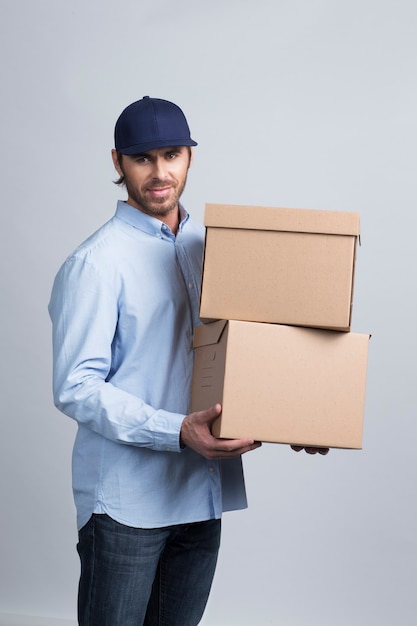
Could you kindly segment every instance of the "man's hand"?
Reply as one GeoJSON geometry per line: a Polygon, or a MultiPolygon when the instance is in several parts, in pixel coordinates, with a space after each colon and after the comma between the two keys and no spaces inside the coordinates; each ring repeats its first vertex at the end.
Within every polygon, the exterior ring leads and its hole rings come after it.
{"type": "Polygon", "coordinates": [[[294,451],[298,452],[304,449],[306,453],[311,454],[316,454],[318,453],[322,455],[327,455],[329,451],[329,448],[311,447],[310,447],[291,445],[291,447],[294,451]]]}
{"type": "Polygon", "coordinates": [[[213,436],[211,432],[211,428],[214,422],[221,413],[221,405],[217,404],[206,410],[193,413],[184,418],[181,428],[181,443],[191,448],[206,458],[209,459],[232,458],[253,450],[261,446],[261,443],[250,439],[218,439],[213,436]]]}

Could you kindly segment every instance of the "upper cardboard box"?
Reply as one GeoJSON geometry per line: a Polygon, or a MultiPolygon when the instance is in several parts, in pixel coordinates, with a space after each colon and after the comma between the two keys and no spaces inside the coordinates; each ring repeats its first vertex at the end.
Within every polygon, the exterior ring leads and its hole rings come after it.
{"type": "Polygon", "coordinates": [[[216,403],[222,403],[222,414],[213,427],[214,435],[225,438],[251,438],[261,441],[327,447],[360,449],[362,445],[369,335],[270,324],[220,320],[196,328],[194,338],[195,353],[191,405],[190,411],[204,410],[216,403]]]}
{"type": "Polygon", "coordinates": [[[359,213],[299,209],[207,204],[205,214],[206,237],[200,308],[200,317],[205,321],[216,319],[230,319],[314,327],[350,331],[351,321],[356,246],[360,231],[359,213]]]}

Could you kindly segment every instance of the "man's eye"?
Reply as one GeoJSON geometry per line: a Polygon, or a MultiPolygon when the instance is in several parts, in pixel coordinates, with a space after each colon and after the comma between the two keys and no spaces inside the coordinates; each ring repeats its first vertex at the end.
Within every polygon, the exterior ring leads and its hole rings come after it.
{"type": "Polygon", "coordinates": [[[146,163],[150,160],[148,156],[144,154],[142,155],[140,154],[133,156],[135,163],[146,163]]]}

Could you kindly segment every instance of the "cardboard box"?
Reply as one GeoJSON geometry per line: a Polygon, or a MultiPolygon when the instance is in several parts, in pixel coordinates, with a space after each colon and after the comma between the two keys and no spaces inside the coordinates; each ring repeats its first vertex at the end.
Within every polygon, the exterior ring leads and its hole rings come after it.
{"type": "Polygon", "coordinates": [[[201,320],[228,319],[296,325],[350,331],[356,245],[359,235],[359,214],[346,212],[207,204],[205,211],[206,240],[200,309],[201,320]]]}
{"type": "Polygon", "coordinates": [[[213,433],[220,438],[250,438],[261,441],[316,446],[361,449],[362,439],[369,335],[250,322],[222,320],[197,327],[194,335],[195,357],[191,405],[191,411],[203,410],[218,402],[222,404],[222,414],[215,424],[213,433]]]}

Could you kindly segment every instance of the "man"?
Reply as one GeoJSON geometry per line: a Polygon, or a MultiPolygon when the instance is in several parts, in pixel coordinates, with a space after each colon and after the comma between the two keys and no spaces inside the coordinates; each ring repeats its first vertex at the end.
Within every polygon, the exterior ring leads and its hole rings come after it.
{"type": "Polygon", "coordinates": [[[77,421],[78,427],[73,454],[73,485],[77,514],[81,568],[78,601],[79,625],[84,626],[157,626],[190,626],[200,623],[214,574],[220,538],[220,519],[223,511],[247,507],[240,455],[260,446],[251,439],[224,441],[213,438],[210,427],[222,409],[219,404],[199,413],[188,414],[193,361],[192,340],[194,326],[200,323],[198,316],[200,274],[205,229],[192,221],[180,201],[196,144],[181,109],[169,101],[145,97],[127,107],[116,122],[113,162],[128,195],[126,202],[118,202],[116,214],[69,256],[55,278],[49,309],[53,325],[54,367],[54,398],[57,408],[77,421]]]}

